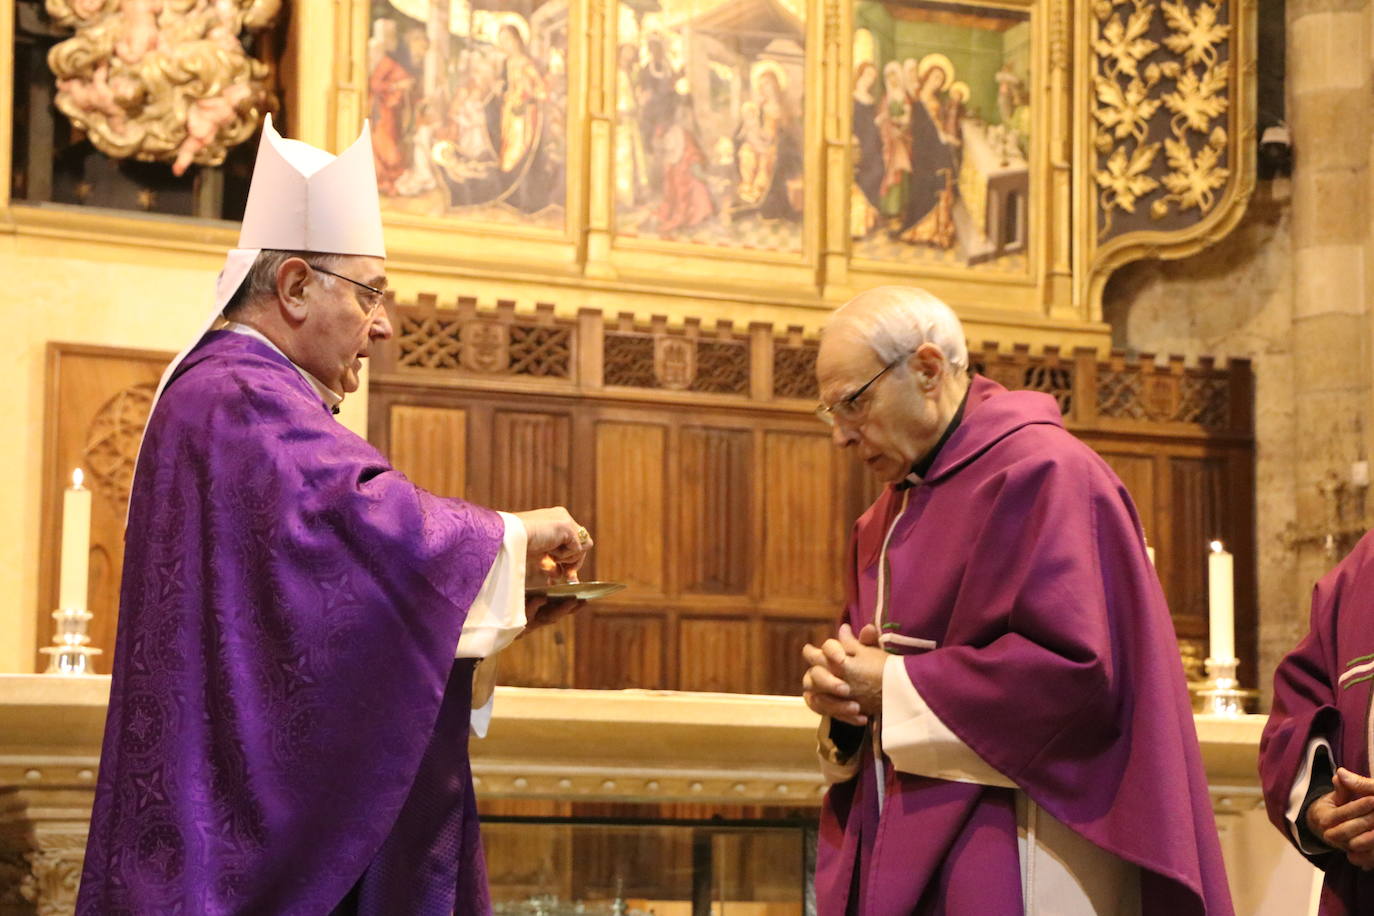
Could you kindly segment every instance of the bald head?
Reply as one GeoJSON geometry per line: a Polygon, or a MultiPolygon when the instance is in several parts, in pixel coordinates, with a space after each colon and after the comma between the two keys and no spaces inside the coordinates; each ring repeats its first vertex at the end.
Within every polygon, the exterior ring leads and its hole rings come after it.
{"type": "Polygon", "coordinates": [[[859,295],[833,314],[825,327],[816,366],[817,379],[825,415],[833,421],[832,440],[840,447],[855,447],[862,461],[884,481],[899,481],[933,446],[954,415],[968,388],[968,352],[959,320],[944,303],[920,289],[883,286],[859,295]]]}
{"type": "Polygon", "coordinates": [[[827,338],[841,337],[868,346],[883,365],[914,352],[928,343],[938,348],[951,368],[960,371],[968,368],[967,346],[962,324],[949,306],[928,292],[914,287],[884,286],[861,293],[833,313],[825,325],[823,336],[827,338]]]}

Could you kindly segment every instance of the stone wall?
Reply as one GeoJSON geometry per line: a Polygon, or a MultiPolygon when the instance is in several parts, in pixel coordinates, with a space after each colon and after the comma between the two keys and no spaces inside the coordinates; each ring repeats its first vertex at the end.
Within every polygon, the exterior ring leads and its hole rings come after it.
{"type": "Polygon", "coordinates": [[[1298,637],[1306,586],[1299,584],[1296,555],[1284,545],[1283,532],[1295,522],[1295,426],[1291,216],[1288,202],[1281,199],[1283,189],[1264,182],[1240,226],[1220,244],[1191,259],[1173,262],[1147,261],[1128,265],[1113,276],[1104,294],[1104,317],[1112,324],[1115,346],[1162,356],[1176,354],[1192,360],[1202,355],[1251,358],[1255,384],[1257,533],[1260,684],[1266,691],[1274,664],[1298,637]]]}
{"type": "Polygon", "coordinates": [[[1368,459],[1371,449],[1371,329],[1366,280],[1374,246],[1369,207],[1370,185],[1371,10],[1369,0],[1288,0],[1286,15],[1285,105],[1293,136],[1293,176],[1261,183],[1243,222],[1224,242],[1191,259],[1174,263],[1144,262],[1126,267],[1113,277],[1104,297],[1104,315],[1112,325],[1115,345],[1138,351],[1252,358],[1256,381],[1257,539],[1259,554],[1260,684],[1267,700],[1273,666],[1305,631],[1312,584],[1339,559],[1341,540],[1326,546],[1319,535],[1332,512],[1331,487],[1350,482],[1353,462],[1368,459]]]}

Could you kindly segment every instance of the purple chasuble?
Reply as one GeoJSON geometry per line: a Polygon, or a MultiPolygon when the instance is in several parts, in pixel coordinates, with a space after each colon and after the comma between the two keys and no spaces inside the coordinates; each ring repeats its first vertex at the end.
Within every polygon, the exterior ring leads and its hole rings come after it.
{"type": "MultiPolygon", "coordinates": [[[[884,632],[896,635],[910,680],[939,719],[987,763],[1017,784],[1032,801],[1091,843],[1141,868],[1142,916],[1227,916],[1233,912],[1177,644],[1162,590],[1147,557],[1138,520],[1126,490],[1102,459],[1064,429],[1055,401],[1042,393],[1011,392],[979,376],[973,380],[963,420],[940,451],[922,483],[904,493],[890,486],[856,524],[852,539],[847,621],[857,630],[875,618],[881,548],[890,528],[884,632]]],[[[885,758],[880,769],[866,740],[857,777],[829,789],[822,812],[816,883],[820,914],[1007,916],[1023,913],[1014,790],[896,772],[885,758]],[[885,790],[881,808],[876,797],[879,777],[885,790]]]]}
{"type": "Polygon", "coordinates": [[[216,331],[187,358],[149,421],[131,500],[111,696],[78,910],[79,914],[451,914],[489,911],[466,748],[472,663],[453,659],[462,623],[500,548],[504,526],[496,512],[415,488],[367,443],[336,422],[313,389],[285,358],[248,336],[216,331]]]}
{"type": "MultiPolygon", "coordinates": [[[[1313,594],[1309,633],[1282,661],[1275,672],[1273,705],[1261,740],[1259,768],[1270,820],[1293,842],[1285,816],[1293,786],[1304,761],[1309,740],[1324,737],[1330,744],[1335,764],[1362,775],[1370,774],[1371,710],[1374,662],[1374,614],[1369,610],[1374,599],[1374,534],[1367,534],[1344,560],[1318,583],[1313,594]]],[[[1336,851],[1307,857],[1326,873],[1320,908],[1322,916],[1374,913],[1374,876],[1349,863],[1343,854],[1336,851]]]]}

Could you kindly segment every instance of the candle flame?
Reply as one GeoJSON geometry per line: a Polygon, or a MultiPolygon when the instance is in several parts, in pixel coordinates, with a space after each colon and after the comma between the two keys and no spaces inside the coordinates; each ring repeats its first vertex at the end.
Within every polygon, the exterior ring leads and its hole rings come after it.
{"type": "Polygon", "coordinates": [[[78,468],[73,471],[72,477],[73,489],[81,489],[83,483],[84,477],[82,469],[78,468]]]}
{"type": "Polygon", "coordinates": [[[1224,551],[1224,546],[1222,542],[1218,540],[1214,540],[1210,542],[1210,547],[1212,552],[1219,553],[1224,551]]]}

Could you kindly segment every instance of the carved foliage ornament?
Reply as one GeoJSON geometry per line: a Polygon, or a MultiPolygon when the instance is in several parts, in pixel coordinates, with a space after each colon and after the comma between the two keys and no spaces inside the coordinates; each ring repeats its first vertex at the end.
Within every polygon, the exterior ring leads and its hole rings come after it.
{"type": "Polygon", "coordinates": [[[247,56],[239,34],[268,27],[279,11],[281,0],[46,0],[46,10],[58,25],[74,29],[75,36],[52,47],[47,61],[57,80],[56,106],[87,134],[95,147],[110,157],[171,162],[173,174],[182,175],[191,164],[219,165],[230,148],[248,139],[257,128],[266,102],[268,66],[247,56]]]}
{"type": "Polygon", "coordinates": [[[1133,229],[1151,228],[1134,217],[1143,212],[1161,228],[1176,228],[1208,214],[1229,179],[1227,118],[1229,106],[1231,24],[1226,21],[1226,0],[1098,0],[1093,5],[1094,37],[1093,117],[1096,124],[1094,179],[1098,189],[1100,239],[1133,229]]]}

